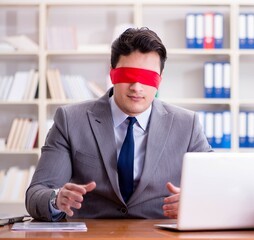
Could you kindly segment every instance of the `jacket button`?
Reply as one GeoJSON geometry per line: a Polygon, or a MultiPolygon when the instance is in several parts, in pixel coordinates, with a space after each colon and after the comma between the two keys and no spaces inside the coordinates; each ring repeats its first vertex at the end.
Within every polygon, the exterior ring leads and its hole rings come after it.
{"type": "Polygon", "coordinates": [[[124,214],[124,215],[128,213],[128,209],[124,207],[123,206],[120,210],[121,213],[124,214]]]}

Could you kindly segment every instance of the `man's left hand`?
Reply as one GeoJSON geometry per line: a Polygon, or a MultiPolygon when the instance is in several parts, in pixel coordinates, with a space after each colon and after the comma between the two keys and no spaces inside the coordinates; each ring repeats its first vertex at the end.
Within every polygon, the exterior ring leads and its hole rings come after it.
{"type": "Polygon", "coordinates": [[[166,186],[170,193],[172,193],[172,195],[168,197],[164,198],[164,202],[163,209],[164,216],[166,216],[170,218],[177,219],[178,215],[179,200],[180,194],[180,188],[179,188],[175,186],[170,182],[168,182],[166,186]]]}

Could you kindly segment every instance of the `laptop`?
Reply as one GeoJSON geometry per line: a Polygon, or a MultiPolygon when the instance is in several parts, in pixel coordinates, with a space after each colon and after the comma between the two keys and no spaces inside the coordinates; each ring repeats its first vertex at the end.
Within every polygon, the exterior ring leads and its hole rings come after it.
{"type": "Polygon", "coordinates": [[[181,190],[178,213],[178,218],[175,224],[156,224],[157,227],[181,231],[215,230],[238,229],[243,229],[254,228],[254,153],[235,153],[231,152],[205,153],[193,152],[184,154],[183,163],[181,185],[181,190]]]}

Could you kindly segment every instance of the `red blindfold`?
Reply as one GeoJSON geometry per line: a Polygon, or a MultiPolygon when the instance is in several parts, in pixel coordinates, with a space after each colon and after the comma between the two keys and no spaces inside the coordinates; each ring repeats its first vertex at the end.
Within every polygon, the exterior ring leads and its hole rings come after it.
{"type": "Polygon", "coordinates": [[[125,67],[121,67],[119,68],[111,69],[110,74],[111,80],[113,84],[122,83],[134,83],[139,82],[139,83],[155,87],[157,89],[158,89],[161,79],[161,77],[157,72],[149,70],[137,68],[125,67]]]}

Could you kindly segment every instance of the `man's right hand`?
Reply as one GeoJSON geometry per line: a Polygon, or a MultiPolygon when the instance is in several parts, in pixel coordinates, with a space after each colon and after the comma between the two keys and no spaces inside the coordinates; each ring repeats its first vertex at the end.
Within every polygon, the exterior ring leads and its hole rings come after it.
{"type": "Polygon", "coordinates": [[[96,184],[94,181],[84,185],[80,185],[72,183],[66,183],[60,190],[57,196],[57,199],[56,204],[59,210],[66,213],[70,218],[74,214],[71,208],[80,209],[82,205],[83,199],[83,195],[84,195],[88,192],[90,192],[96,188],[96,184]]]}

